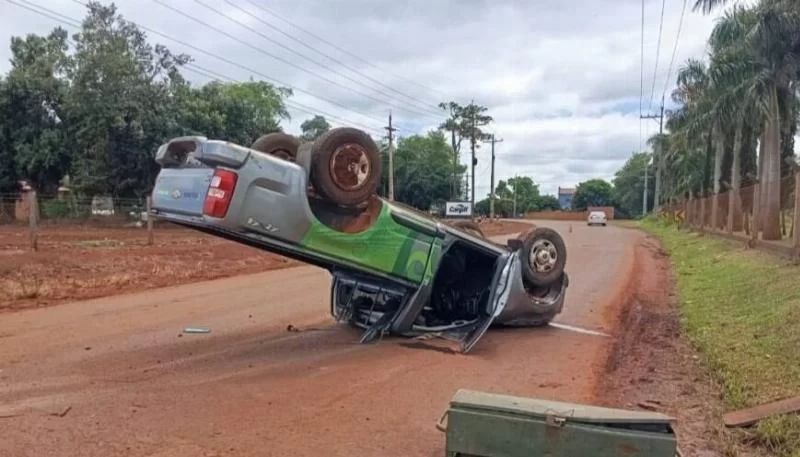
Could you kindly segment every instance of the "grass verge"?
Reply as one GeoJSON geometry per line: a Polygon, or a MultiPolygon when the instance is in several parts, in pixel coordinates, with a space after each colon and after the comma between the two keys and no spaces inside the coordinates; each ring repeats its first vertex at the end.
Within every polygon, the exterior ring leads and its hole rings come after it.
{"type": "MultiPolygon", "coordinates": [[[[725,242],[678,229],[673,225],[651,219],[640,221],[640,227],[658,237],[669,253],[678,278],[679,312],[683,328],[724,388],[724,402],[728,410],[743,408],[800,394],[800,268],[774,257],[725,242]]],[[[778,455],[800,457],[800,414],[771,417],[750,430],[742,430],[742,439],[761,446],[778,455]]]]}

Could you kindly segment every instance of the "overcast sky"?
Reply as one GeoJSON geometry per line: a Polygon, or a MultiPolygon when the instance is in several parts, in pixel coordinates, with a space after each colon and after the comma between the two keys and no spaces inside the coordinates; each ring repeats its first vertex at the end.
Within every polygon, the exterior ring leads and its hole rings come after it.
{"type": "MultiPolygon", "coordinates": [[[[555,193],[558,186],[569,187],[594,177],[608,179],[640,145],[640,127],[645,138],[658,130],[657,122],[639,120],[640,80],[641,1],[637,0],[585,0],[573,1],[537,0],[269,0],[120,0],[115,3],[126,18],[224,58],[226,62],[149,32],[150,40],[192,55],[196,65],[236,80],[269,78],[295,89],[288,132],[299,132],[299,124],[311,115],[308,111],[323,112],[339,119],[334,125],[346,123],[381,131],[391,108],[399,136],[423,132],[444,120],[434,106],[442,101],[476,102],[487,106],[495,121],[488,129],[504,140],[497,145],[496,179],[506,179],[517,174],[531,176],[545,193],[555,193]],[[162,2],[232,35],[228,37],[165,7],[162,2]],[[328,41],[348,52],[334,48],[317,38],[328,41]]],[[[656,112],[665,87],[683,1],[667,0],[652,108],[650,108],[662,1],[645,0],[644,111],[656,112]]],[[[57,22],[0,0],[0,72],[8,71],[10,36],[32,33],[46,34],[57,22]]],[[[705,41],[717,16],[692,12],[689,0],[666,97],[671,92],[675,72],[687,58],[704,56],[705,41]]],[[[74,19],[83,18],[85,8],[71,0],[12,0],[42,6],[74,19]]],[[[488,194],[490,157],[488,144],[477,152],[476,199],[488,194]]],[[[188,77],[199,84],[209,77],[187,72],[188,77]]],[[[462,153],[462,163],[470,163],[462,153]]]]}

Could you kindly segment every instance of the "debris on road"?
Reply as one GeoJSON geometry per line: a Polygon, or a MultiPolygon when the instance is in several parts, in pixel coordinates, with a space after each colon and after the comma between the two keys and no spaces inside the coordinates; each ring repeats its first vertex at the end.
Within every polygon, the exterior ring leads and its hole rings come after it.
{"type": "Polygon", "coordinates": [[[286,330],[288,332],[302,332],[315,331],[319,331],[334,330],[331,328],[326,328],[310,327],[303,329],[297,327],[292,324],[288,324],[286,330]]]}
{"type": "Polygon", "coordinates": [[[800,396],[785,399],[760,405],[750,408],[726,413],[723,417],[724,424],[728,427],[744,427],[752,425],[771,416],[791,413],[800,412],[800,396]]]}
{"type": "Polygon", "coordinates": [[[641,408],[646,409],[652,411],[657,411],[662,404],[660,401],[652,400],[649,399],[635,404],[641,408]]]}
{"type": "Polygon", "coordinates": [[[59,412],[55,412],[50,414],[51,416],[64,417],[71,411],[72,407],[71,405],[69,406],[68,406],[59,412]]]}
{"type": "Polygon", "coordinates": [[[211,329],[206,327],[187,327],[183,329],[183,333],[192,334],[204,334],[211,333],[211,329]]]}
{"type": "Polygon", "coordinates": [[[569,325],[561,323],[551,322],[548,325],[551,327],[558,328],[564,330],[585,334],[590,335],[606,337],[610,336],[609,334],[601,332],[583,328],[569,325]]]}
{"type": "Polygon", "coordinates": [[[436,424],[436,428],[445,433],[447,453],[478,455],[591,455],[623,455],[675,456],[677,444],[677,437],[670,424],[674,419],[664,414],[599,407],[586,404],[557,402],[540,398],[511,396],[463,389],[459,389],[452,398],[449,406],[436,424]],[[528,427],[533,433],[518,433],[522,426],[528,427]]]}

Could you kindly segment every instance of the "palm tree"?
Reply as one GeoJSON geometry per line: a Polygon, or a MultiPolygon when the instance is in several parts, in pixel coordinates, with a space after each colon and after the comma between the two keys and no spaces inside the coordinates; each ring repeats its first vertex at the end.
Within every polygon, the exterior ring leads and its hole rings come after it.
{"type": "MultiPolygon", "coordinates": [[[[744,94],[748,103],[752,103],[763,120],[762,140],[764,155],[758,159],[764,164],[759,170],[762,193],[763,240],[781,239],[780,213],[781,151],[781,123],[782,105],[779,94],[795,94],[794,86],[800,69],[800,55],[798,51],[800,39],[800,9],[795,2],[784,0],[763,0],[760,4],[750,8],[738,6],[727,12],[715,29],[711,43],[721,57],[717,59],[720,78],[727,81],[738,80],[739,84],[733,88],[735,93],[744,94]]],[[[713,7],[725,2],[701,0],[697,3],[704,8],[713,7]]],[[[730,105],[721,100],[716,105],[721,115],[730,105]]],[[[721,98],[731,98],[730,94],[726,97],[721,92],[715,95],[721,98]]]]}
{"type": "Polygon", "coordinates": [[[671,95],[674,101],[683,105],[682,111],[679,111],[681,118],[674,131],[684,137],[687,145],[692,149],[705,151],[702,178],[697,189],[700,194],[704,194],[711,186],[711,175],[712,153],[714,134],[714,125],[704,113],[708,111],[709,102],[708,89],[710,83],[707,66],[703,61],[695,59],[689,59],[683,67],[679,69],[677,76],[678,85],[671,95]]]}
{"type": "MultiPolygon", "coordinates": [[[[730,189],[728,204],[727,231],[738,231],[742,229],[741,201],[742,149],[743,136],[747,119],[758,115],[754,110],[753,101],[746,89],[754,75],[752,66],[745,65],[747,58],[735,44],[744,38],[730,33],[731,23],[736,18],[735,14],[728,13],[719,21],[712,32],[709,43],[713,51],[713,63],[710,69],[710,78],[716,90],[715,108],[719,113],[719,117],[733,129],[734,142],[731,150],[730,189]]],[[[754,18],[745,12],[739,19],[744,23],[752,23],[754,18]]]]}

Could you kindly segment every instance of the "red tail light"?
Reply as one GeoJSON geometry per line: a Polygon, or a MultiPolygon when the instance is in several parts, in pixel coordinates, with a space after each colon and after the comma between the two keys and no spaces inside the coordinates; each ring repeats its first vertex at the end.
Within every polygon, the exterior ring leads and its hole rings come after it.
{"type": "Polygon", "coordinates": [[[238,177],[236,173],[228,170],[221,169],[217,169],[212,177],[209,189],[205,198],[203,211],[204,215],[217,218],[223,218],[226,214],[231,201],[238,177]]]}

